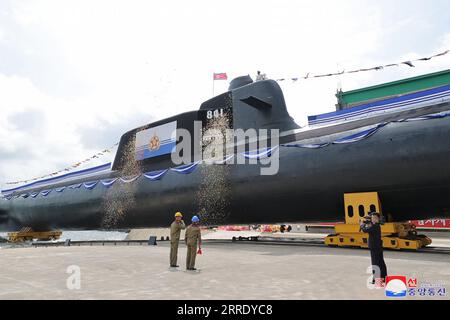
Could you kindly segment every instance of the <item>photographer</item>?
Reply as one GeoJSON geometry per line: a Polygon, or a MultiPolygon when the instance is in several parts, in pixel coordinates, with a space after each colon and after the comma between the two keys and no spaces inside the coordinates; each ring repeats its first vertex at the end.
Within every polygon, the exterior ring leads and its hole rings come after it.
{"type": "Polygon", "coordinates": [[[383,246],[381,236],[380,214],[376,212],[370,212],[368,217],[366,217],[361,221],[360,226],[361,231],[369,234],[368,241],[368,246],[370,250],[371,254],[371,260],[373,271],[374,277],[372,283],[375,284],[376,272],[375,266],[378,267],[382,281],[384,282],[387,275],[387,270],[383,255],[383,246]]]}

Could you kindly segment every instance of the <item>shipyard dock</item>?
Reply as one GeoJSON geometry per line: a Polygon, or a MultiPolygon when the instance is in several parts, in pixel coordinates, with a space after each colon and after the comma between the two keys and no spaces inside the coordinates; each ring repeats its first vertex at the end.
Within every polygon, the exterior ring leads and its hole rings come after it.
{"type": "MultiPolygon", "coordinates": [[[[309,245],[244,241],[226,241],[232,233],[217,232],[216,241],[206,241],[203,247],[203,255],[198,255],[196,266],[199,270],[195,272],[185,270],[186,247],[180,244],[178,269],[169,269],[169,242],[159,240],[156,246],[151,246],[146,243],[117,241],[115,245],[111,242],[68,246],[33,246],[8,248],[4,246],[0,250],[0,299],[197,299],[376,299],[393,299],[386,297],[383,289],[369,289],[366,284],[370,275],[366,271],[370,264],[369,251],[362,249],[331,248],[313,243],[309,245]],[[71,286],[75,270],[79,273],[79,288],[71,286]]],[[[403,275],[416,279],[420,282],[437,283],[450,290],[450,253],[444,251],[428,252],[410,252],[389,250],[384,252],[389,275],[403,275]]],[[[424,297],[408,297],[405,299],[449,299],[448,293],[444,296],[424,297]]],[[[450,238],[436,240],[441,248],[450,247],[450,238]]],[[[208,239],[213,239],[212,235],[204,235],[208,239]]],[[[274,237],[287,238],[279,234],[274,237]]]]}

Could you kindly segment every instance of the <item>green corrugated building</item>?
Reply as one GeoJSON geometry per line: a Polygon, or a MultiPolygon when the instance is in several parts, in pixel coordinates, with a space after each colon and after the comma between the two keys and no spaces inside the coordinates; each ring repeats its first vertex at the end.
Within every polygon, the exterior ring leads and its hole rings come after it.
{"type": "Polygon", "coordinates": [[[385,99],[432,88],[450,84],[450,69],[442,71],[428,74],[396,81],[382,84],[345,92],[340,91],[335,95],[338,99],[337,110],[341,110],[368,103],[378,100],[382,98],[385,99]]]}

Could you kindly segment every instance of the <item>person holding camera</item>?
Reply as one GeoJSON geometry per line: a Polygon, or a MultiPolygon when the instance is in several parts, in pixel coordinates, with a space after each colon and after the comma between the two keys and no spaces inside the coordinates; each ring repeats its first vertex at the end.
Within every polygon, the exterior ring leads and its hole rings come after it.
{"type": "Polygon", "coordinates": [[[383,247],[381,235],[381,227],[380,223],[381,217],[378,212],[370,212],[369,217],[365,217],[363,221],[361,221],[360,226],[361,231],[369,234],[368,241],[368,246],[370,250],[371,256],[371,260],[374,277],[372,283],[375,284],[376,273],[379,269],[381,280],[384,282],[387,275],[387,270],[383,255],[383,247]],[[377,271],[375,267],[379,267],[377,271]]]}

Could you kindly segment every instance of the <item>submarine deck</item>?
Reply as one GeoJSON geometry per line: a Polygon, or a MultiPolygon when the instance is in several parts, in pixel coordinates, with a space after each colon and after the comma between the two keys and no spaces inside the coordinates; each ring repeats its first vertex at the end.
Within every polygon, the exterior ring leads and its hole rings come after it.
{"type": "MultiPolygon", "coordinates": [[[[366,270],[370,263],[370,256],[368,250],[354,249],[338,249],[325,247],[291,246],[242,243],[204,243],[202,255],[197,257],[197,272],[185,271],[186,247],[180,244],[179,257],[180,269],[168,269],[169,243],[160,241],[157,246],[93,246],[49,247],[0,249],[0,299],[386,299],[383,289],[367,289],[366,282],[369,276],[366,270]],[[71,275],[68,271],[69,266],[78,266],[80,271],[80,289],[68,289],[67,284],[71,275]]],[[[412,252],[384,251],[389,274],[417,277],[419,281],[444,282],[446,289],[450,290],[450,256],[446,254],[427,254],[412,252]]],[[[433,299],[449,299],[448,292],[446,297],[433,297],[433,299]]]]}
{"type": "Polygon", "coordinates": [[[351,121],[347,121],[340,123],[331,124],[326,126],[311,127],[307,127],[282,133],[280,137],[280,143],[286,143],[288,142],[305,140],[330,135],[376,124],[386,122],[390,122],[408,118],[414,118],[436,113],[443,112],[450,110],[450,102],[445,102],[443,103],[437,104],[411,109],[392,112],[351,121]]]}

